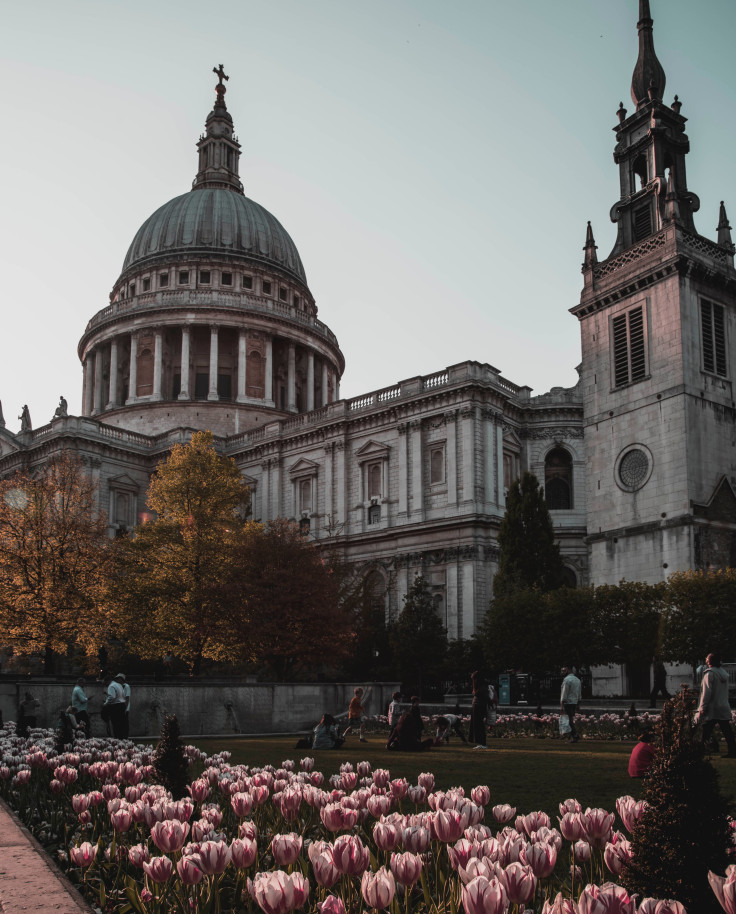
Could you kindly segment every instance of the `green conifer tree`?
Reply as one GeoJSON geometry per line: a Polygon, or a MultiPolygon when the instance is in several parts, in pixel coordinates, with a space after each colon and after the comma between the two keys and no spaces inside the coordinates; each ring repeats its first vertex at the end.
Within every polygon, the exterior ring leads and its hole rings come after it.
{"type": "Polygon", "coordinates": [[[526,472],[512,484],[507,495],[505,515],[499,529],[498,542],[500,550],[499,569],[494,578],[494,598],[500,598],[522,590],[536,588],[543,592],[554,590],[563,584],[563,565],[558,544],[555,543],[554,529],[542,488],[534,474],[526,472]]]}
{"type": "Polygon", "coordinates": [[[153,764],[158,780],[170,792],[175,800],[187,796],[188,776],[187,778],[188,762],[184,752],[184,745],[180,737],[180,731],[177,715],[167,715],[162,726],[161,738],[155,749],[153,757],[153,764]]]}

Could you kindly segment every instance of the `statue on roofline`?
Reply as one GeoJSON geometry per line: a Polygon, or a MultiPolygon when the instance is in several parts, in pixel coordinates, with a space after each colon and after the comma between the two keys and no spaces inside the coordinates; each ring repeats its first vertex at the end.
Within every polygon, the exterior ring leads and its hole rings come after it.
{"type": "Polygon", "coordinates": [[[18,417],[21,421],[21,432],[32,431],[32,426],[31,419],[28,406],[24,405],[22,409],[21,415],[18,417]]]}

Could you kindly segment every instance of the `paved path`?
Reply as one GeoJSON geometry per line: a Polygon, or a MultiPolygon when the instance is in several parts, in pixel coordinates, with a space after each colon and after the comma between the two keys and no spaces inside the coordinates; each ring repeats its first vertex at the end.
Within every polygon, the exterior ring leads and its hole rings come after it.
{"type": "Polygon", "coordinates": [[[4,803],[0,800],[0,913],[5,914],[19,914],[24,911],[40,914],[90,914],[93,910],[57,868],[30,833],[4,803]]]}

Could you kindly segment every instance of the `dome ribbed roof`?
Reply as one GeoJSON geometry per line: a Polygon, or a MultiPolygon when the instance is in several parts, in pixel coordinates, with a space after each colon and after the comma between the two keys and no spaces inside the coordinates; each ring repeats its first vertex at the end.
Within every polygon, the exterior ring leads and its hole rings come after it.
{"type": "Polygon", "coordinates": [[[306,285],[305,272],[295,244],[280,222],[262,206],[241,194],[227,188],[207,187],[191,191],[173,199],[154,212],[139,229],[126,255],[122,272],[145,266],[149,262],[159,262],[172,255],[203,256],[228,255],[245,258],[262,265],[271,265],[287,271],[306,285]]]}

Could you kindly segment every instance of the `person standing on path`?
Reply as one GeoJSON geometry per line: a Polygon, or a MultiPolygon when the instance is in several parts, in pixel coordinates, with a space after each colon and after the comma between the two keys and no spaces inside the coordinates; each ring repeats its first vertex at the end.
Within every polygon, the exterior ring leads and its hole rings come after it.
{"type": "Polygon", "coordinates": [[[354,727],[359,727],[360,741],[367,742],[364,733],[366,712],[362,702],[364,691],[361,687],[354,688],[354,695],[349,704],[348,717],[348,725],[342,735],[344,739],[351,733],[354,727]]]}
{"type": "Polygon", "coordinates": [[[574,725],[574,719],[581,697],[581,684],[580,680],[572,671],[570,667],[564,666],[561,671],[563,678],[561,690],[560,705],[561,713],[566,714],[569,722],[571,742],[575,743],[579,741],[579,736],[574,725]]]}
{"type": "Polygon", "coordinates": [[[655,708],[657,695],[661,693],[663,700],[667,701],[671,697],[666,687],[667,677],[666,669],[660,658],[655,655],[652,659],[652,676],[653,686],[650,695],[650,708],[655,708]]]}
{"type": "Polygon", "coordinates": [[[702,678],[700,698],[699,704],[694,717],[694,724],[703,723],[703,741],[706,745],[711,740],[716,723],[718,724],[727,744],[728,750],[726,758],[736,758],[736,743],[731,725],[731,710],[728,698],[728,691],[729,681],[727,672],[721,668],[721,659],[719,654],[712,652],[706,658],[706,668],[702,678]]]}
{"type": "Polygon", "coordinates": [[[125,680],[124,674],[120,673],[108,684],[107,695],[104,705],[108,712],[109,716],[109,720],[112,727],[113,737],[120,739],[124,738],[126,699],[123,684],[125,680]]]}
{"type": "Polygon", "coordinates": [[[85,678],[79,678],[76,683],[73,690],[71,702],[76,719],[83,728],[86,737],[89,738],[91,731],[91,724],[88,712],[88,697],[85,692],[85,678]]]}

